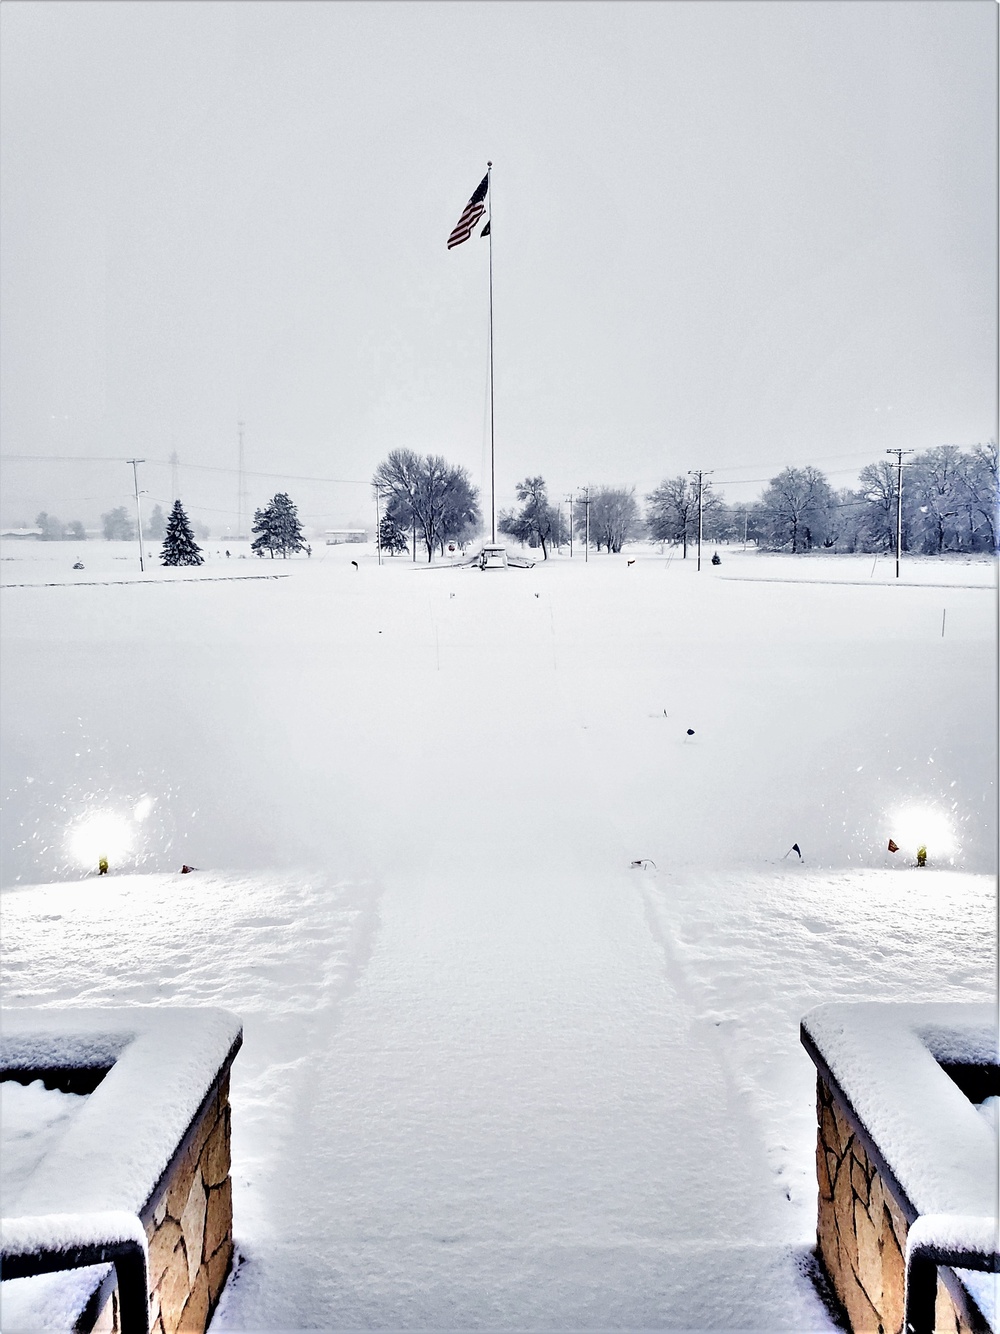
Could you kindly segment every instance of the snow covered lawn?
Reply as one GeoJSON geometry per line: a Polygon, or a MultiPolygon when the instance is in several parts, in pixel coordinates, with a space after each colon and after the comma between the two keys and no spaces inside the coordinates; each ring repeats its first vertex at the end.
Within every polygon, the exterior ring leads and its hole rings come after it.
{"type": "MultiPolygon", "coordinates": [[[[726,554],[718,570],[644,552],[493,574],[376,563],[356,547],[324,549],[269,580],[11,588],[4,593],[5,1005],[219,1004],[243,1016],[246,1042],[233,1070],[234,1213],[242,1264],[215,1318],[214,1329],[514,1328],[827,1329],[831,1324],[807,1277],[814,1226],[814,1072],[797,1039],[800,1015],[827,999],[969,1000],[992,996],[995,976],[994,567],[937,562],[923,586],[859,585],[823,563],[726,554]],[[99,840],[119,840],[108,878],[92,875],[95,818],[99,840]],[[910,869],[918,843],[928,843],[929,869],[910,869]]],[[[221,557],[194,574],[226,573],[221,557]]]]}

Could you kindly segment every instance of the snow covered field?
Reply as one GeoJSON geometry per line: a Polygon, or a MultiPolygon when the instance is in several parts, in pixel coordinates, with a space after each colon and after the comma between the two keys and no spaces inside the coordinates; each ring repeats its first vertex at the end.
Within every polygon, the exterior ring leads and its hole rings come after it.
{"type": "Polygon", "coordinates": [[[132,548],[94,544],[3,544],[4,1004],[223,1004],[244,1017],[246,1042],[233,1070],[234,1211],[241,1265],[214,1320],[214,1329],[829,1329],[808,1274],[815,1215],[813,1069],[798,1044],[799,1017],[822,1000],[992,997],[995,977],[995,567],[988,563],[907,560],[897,587],[890,560],[724,555],[717,569],[646,549],[490,574],[376,562],[366,547],[318,548],[310,560],[260,562],[214,555],[198,571],[139,574],[132,548]],[[109,852],[112,875],[94,876],[99,849],[109,852]],[[929,869],[910,868],[923,841],[929,869]]]}

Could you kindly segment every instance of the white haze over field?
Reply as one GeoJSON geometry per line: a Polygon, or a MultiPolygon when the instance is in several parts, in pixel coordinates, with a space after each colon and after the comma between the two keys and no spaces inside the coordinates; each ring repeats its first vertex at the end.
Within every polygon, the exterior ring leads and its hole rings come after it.
{"type": "Polygon", "coordinates": [[[1,7],[2,291],[0,422],[5,459],[2,522],[32,521],[39,510],[89,522],[132,497],[131,456],[146,458],[139,484],[161,505],[175,495],[216,532],[234,531],[238,419],[244,422],[249,511],[286,486],[310,527],[373,521],[368,479],[392,447],[439,452],[485,481],[487,244],[476,237],[449,254],[445,239],[492,159],[498,505],[510,504],[517,479],[541,472],[554,496],[589,483],[635,485],[642,496],[666,476],[701,467],[739,503],[786,465],[819,465],[842,487],[889,447],[971,446],[996,432],[996,6],[991,3],[462,3],[7,3],[1,7]]]}
{"type": "MultiPolygon", "coordinates": [[[[239,1263],[212,1329],[514,1329],[831,1330],[834,1326],[813,1286],[815,1075],[797,1040],[799,1018],[829,1000],[967,1000],[996,996],[995,563],[911,559],[898,586],[889,563],[866,558],[761,556],[724,548],[717,569],[647,547],[494,573],[376,561],[371,547],[320,548],[311,560],[259,561],[214,554],[197,570],[147,573],[118,545],[78,544],[3,543],[4,1005],[214,1004],[241,1015],[247,1039],[233,1069],[234,1212],[239,1263]],[[98,879],[93,853],[106,843],[112,873],[98,879]],[[929,868],[912,865],[925,841],[929,868]]],[[[3,1327],[19,1327],[9,1292],[3,1327]]]]}

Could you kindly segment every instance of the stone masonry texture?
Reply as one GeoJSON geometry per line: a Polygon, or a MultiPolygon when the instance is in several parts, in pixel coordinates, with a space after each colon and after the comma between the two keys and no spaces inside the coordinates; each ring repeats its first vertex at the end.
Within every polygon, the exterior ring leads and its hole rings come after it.
{"type": "MultiPolygon", "coordinates": [[[[204,1334],[229,1272],[233,1255],[230,1162],[229,1072],[218,1081],[201,1115],[189,1133],[185,1147],[175,1158],[142,1218],[148,1239],[151,1334],[204,1334]]],[[[94,1334],[120,1334],[117,1295],[114,1291],[92,1327],[94,1334]]]]}
{"type": "MultiPolygon", "coordinates": [[[[908,1226],[900,1205],[867,1156],[867,1152],[847,1120],[835,1094],[820,1076],[817,1085],[817,1116],[818,1244],[820,1257],[855,1334],[901,1334],[904,1314],[905,1250],[908,1226]]],[[[940,1334],[977,1334],[961,1317],[939,1276],[934,1329],[940,1334]]]]}

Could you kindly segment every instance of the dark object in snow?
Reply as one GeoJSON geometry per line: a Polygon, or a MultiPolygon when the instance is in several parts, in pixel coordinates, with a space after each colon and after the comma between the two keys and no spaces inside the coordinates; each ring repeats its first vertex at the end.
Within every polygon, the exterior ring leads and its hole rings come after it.
{"type": "Polygon", "coordinates": [[[650,859],[638,859],[632,861],[630,864],[630,868],[635,869],[645,869],[650,866],[655,868],[656,864],[650,859]]]}
{"type": "Polygon", "coordinates": [[[921,845],[917,850],[917,859],[916,866],[922,868],[926,866],[927,858],[927,849],[925,845],[921,845]]]}
{"type": "Polygon", "coordinates": [[[891,837],[888,841],[888,850],[892,853],[898,852],[899,848],[891,837]]]}
{"type": "Polygon", "coordinates": [[[225,554],[227,558],[230,558],[231,552],[227,549],[226,548],[225,554]]]}
{"type": "Polygon", "coordinates": [[[686,733],[688,736],[692,736],[695,734],[694,729],[693,729],[688,728],[686,733]]]}
{"type": "Polygon", "coordinates": [[[358,569],[359,571],[359,566],[357,561],[353,560],[352,559],[351,564],[357,572],[358,569]]]}
{"type": "Polygon", "coordinates": [[[716,566],[721,565],[721,559],[716,551],[711,558],[711,565],[716,566]]]}
{"type": "Polygon", "coordinates": [[[635,563],[635,559],[628,559],[627,562],[627,568],[635,563]]]}
{"type": "Polygon", "coordinates": [[[85,568],[83,562],[77,560],[72,567],[75,570],[82,570],[85,568]]]}
{"type": "Polygon", "coordinates": [[[109,867],[108,861],[106,857],[103,856],[99,858],[98,869],[99,876],[107,874],[109,867]]]}
{"type": "Polygon", "coordinates": [[[795,842],[784,856],[783,860],[794,851],[798,856],[801,861],[802,859],[802,854],[798,844],[795,842]]]}
{"type": "Polygon", "coordinates": [[[190,873],[199,869],[188,864],[183,864],[181,870],[182,874],[186,873],[190,873]]]}

